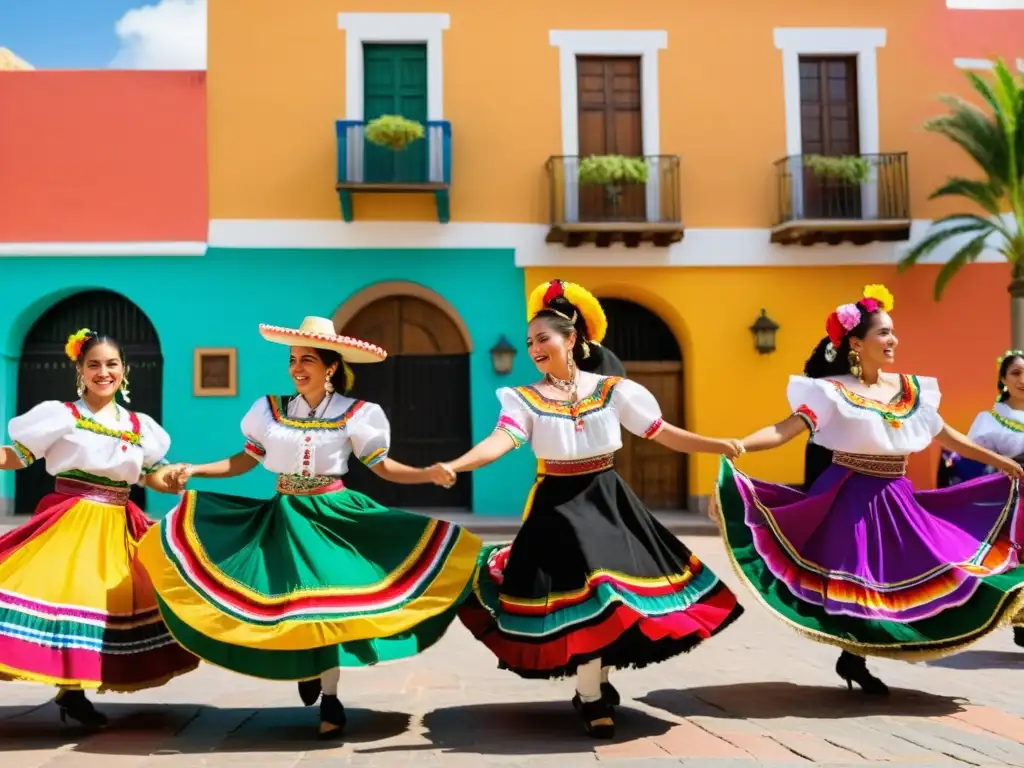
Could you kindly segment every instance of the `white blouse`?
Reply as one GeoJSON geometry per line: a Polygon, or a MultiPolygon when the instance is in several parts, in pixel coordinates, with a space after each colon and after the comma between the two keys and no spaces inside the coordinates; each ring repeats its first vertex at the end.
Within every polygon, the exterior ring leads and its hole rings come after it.
{"type": "Polygon", "coordinates": [[[815,443],[829,450],[858,454],[905,456],[926,449],[945,424],[938,412],[941,395],[936,378],[901,375],[900,393],[886,404],[854,392],[838,381],[791,376],[787,394],[792,410],[807,423],[815,443]]]}
{"type": "Polygon", "coordinates": [[[134,484],[144,475],[165,463],[171,440],[166,431],[147,415],[119,408],[94,415],[83,402],[70,403],[46,401],[9,421],[9,431],[15,449],[25,466],[44,458],[47,473],[55,476],[73,470],[89,473],[112,481],[134,484]]]}
{"type": "Polygon", "coordinates": [[[661,409],[653,395],[640,384],[620,377],[602,377],[588,373],[580,373],[579,391],[591,393],[581,397],[575,406],[545,397],[533,386],[501,388],[497,392],[501,411],[496,429],[504,432],[512,438],[517,448],[528,441],[539,459],[562,461],[588,458],[611,453],[623,447],[620,425],[634,434],[647,438],[655,437],[663,426],[661,409]]]}
{"type": "Polygon", "coordinates": [[[1024,452],[1024,411],[1015,410],[1003,401],[995,404],[991,410],[979,413],[968,432],[968,437],[978,444],[1003,456],[1013,458],[1024,452]]]}
{"type": "Polygon", "coordinates": [[[256,401],[242,420],[241,429],[246,439],[245,452],[263,464],[266,469],[277,474],[308,476],[341,476],[347,473],[349,455],[353,454],[367,466],[372,466],[387,457],[390,446],[390,427],[388,419],[379,405],[333,394],[329,403],[312,410],[301,396],[291,398],[284,410],[281,396],[266,396],[256,401]]]}

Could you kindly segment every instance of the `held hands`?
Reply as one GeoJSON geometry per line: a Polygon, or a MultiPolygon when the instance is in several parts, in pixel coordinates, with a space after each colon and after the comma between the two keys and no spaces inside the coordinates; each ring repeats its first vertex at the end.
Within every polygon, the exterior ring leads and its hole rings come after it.
{"type": "Polygon", "coordinates": [[[147,480],[147,486],[164,493],[179,495],[185,491],[185,486],[191,475],[191,466],[182,464],[169,464],[150,474],[147,480]]]}
{"type": "Polygon", "coordinates": [[[722,455],[731,460],[735,459],[742,455],[746,452],[741,440],[735,439],[726,439],[721,441],[722,443],[722,455]]]}
{"type": "Polygon", "coordinates": [[[457,476],[455,472],[448,465],[439,462],[433,465],[427,470],[430,476],[431,482],[444,488],[449,489],[455,484],[457,476]]]}

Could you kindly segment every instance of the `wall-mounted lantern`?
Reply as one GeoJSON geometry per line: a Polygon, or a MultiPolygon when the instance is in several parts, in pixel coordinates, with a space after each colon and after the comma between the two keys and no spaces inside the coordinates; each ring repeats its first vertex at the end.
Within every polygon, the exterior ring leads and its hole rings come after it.
{"type": "Polygon", "coordinates": [[[770,354],[776,350],[776,336],[780,326],[768,316],[765,309],[762,309],[760,316],[749,329],[754,336],[755,348],[759,354],[770,354]]]}
{"type": "Polygon", "coordinates": [[[515,357],[518,351],[511,344],[504,335],[501,335],[495,345],[491,348],[490,352],[494,371],[497,375],[502,376],[510,374],[513,368],[515,357]]]}

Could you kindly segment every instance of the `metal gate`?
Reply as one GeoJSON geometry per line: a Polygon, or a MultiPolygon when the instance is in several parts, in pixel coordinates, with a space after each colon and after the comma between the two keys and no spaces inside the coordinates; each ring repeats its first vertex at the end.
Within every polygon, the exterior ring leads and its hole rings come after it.
{"type": "MultiPolygon", "coordinates": [[[[32,326],[25,338],[18,372],[17,410],[19,414],[46,400],[74,401],[78,398],[75,389],[75,365],[66,358],[64,348],[68,335],[85,327],[119,340],[130,369],[128,375],[132,401],[129,406],[133,410],[146,413],[159,423],[162,418],[162,356],[158,336],[150,320],[134,303],[114,292],[100,290],[78,293],[54,305],[32,326]]],[[[16,514],[31,514],[41,498],[53,490],[53,478],[45,472],[44,462],[40,460],[29,467],[16,473],[16,514]]],[[[135,486],[130,496],[140,507],[145,508],[145,489],[135,486]]]]}
{"type": "MultiPolygon", "coordinates": [[[[396,355],[379,364],[355,366],[356,383],[351,396],[380,404],[389,418],[392,431],[391,457],[405,464],[421,467],[458,457],[471,447],[469,354],[456,355],[396,355]]],[[[354,489],[367,494],[382,505],[403,508],[470,508],[472,496],[472,478],[470,473],[460,474],[456,485],[449,490],[433,485],[401,485],[384,481],[353,459],[346,482],[354,489]]]]}

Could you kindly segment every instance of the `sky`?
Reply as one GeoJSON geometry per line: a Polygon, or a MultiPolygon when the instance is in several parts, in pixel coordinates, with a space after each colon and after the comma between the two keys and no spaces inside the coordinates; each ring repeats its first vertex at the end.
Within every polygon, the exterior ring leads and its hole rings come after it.
{"type": "Polygon", "coordinates": [[[5,47],[38,69],[206,69],[206,0],[57,0],[0,0],[0,47],[5,47]]]}

